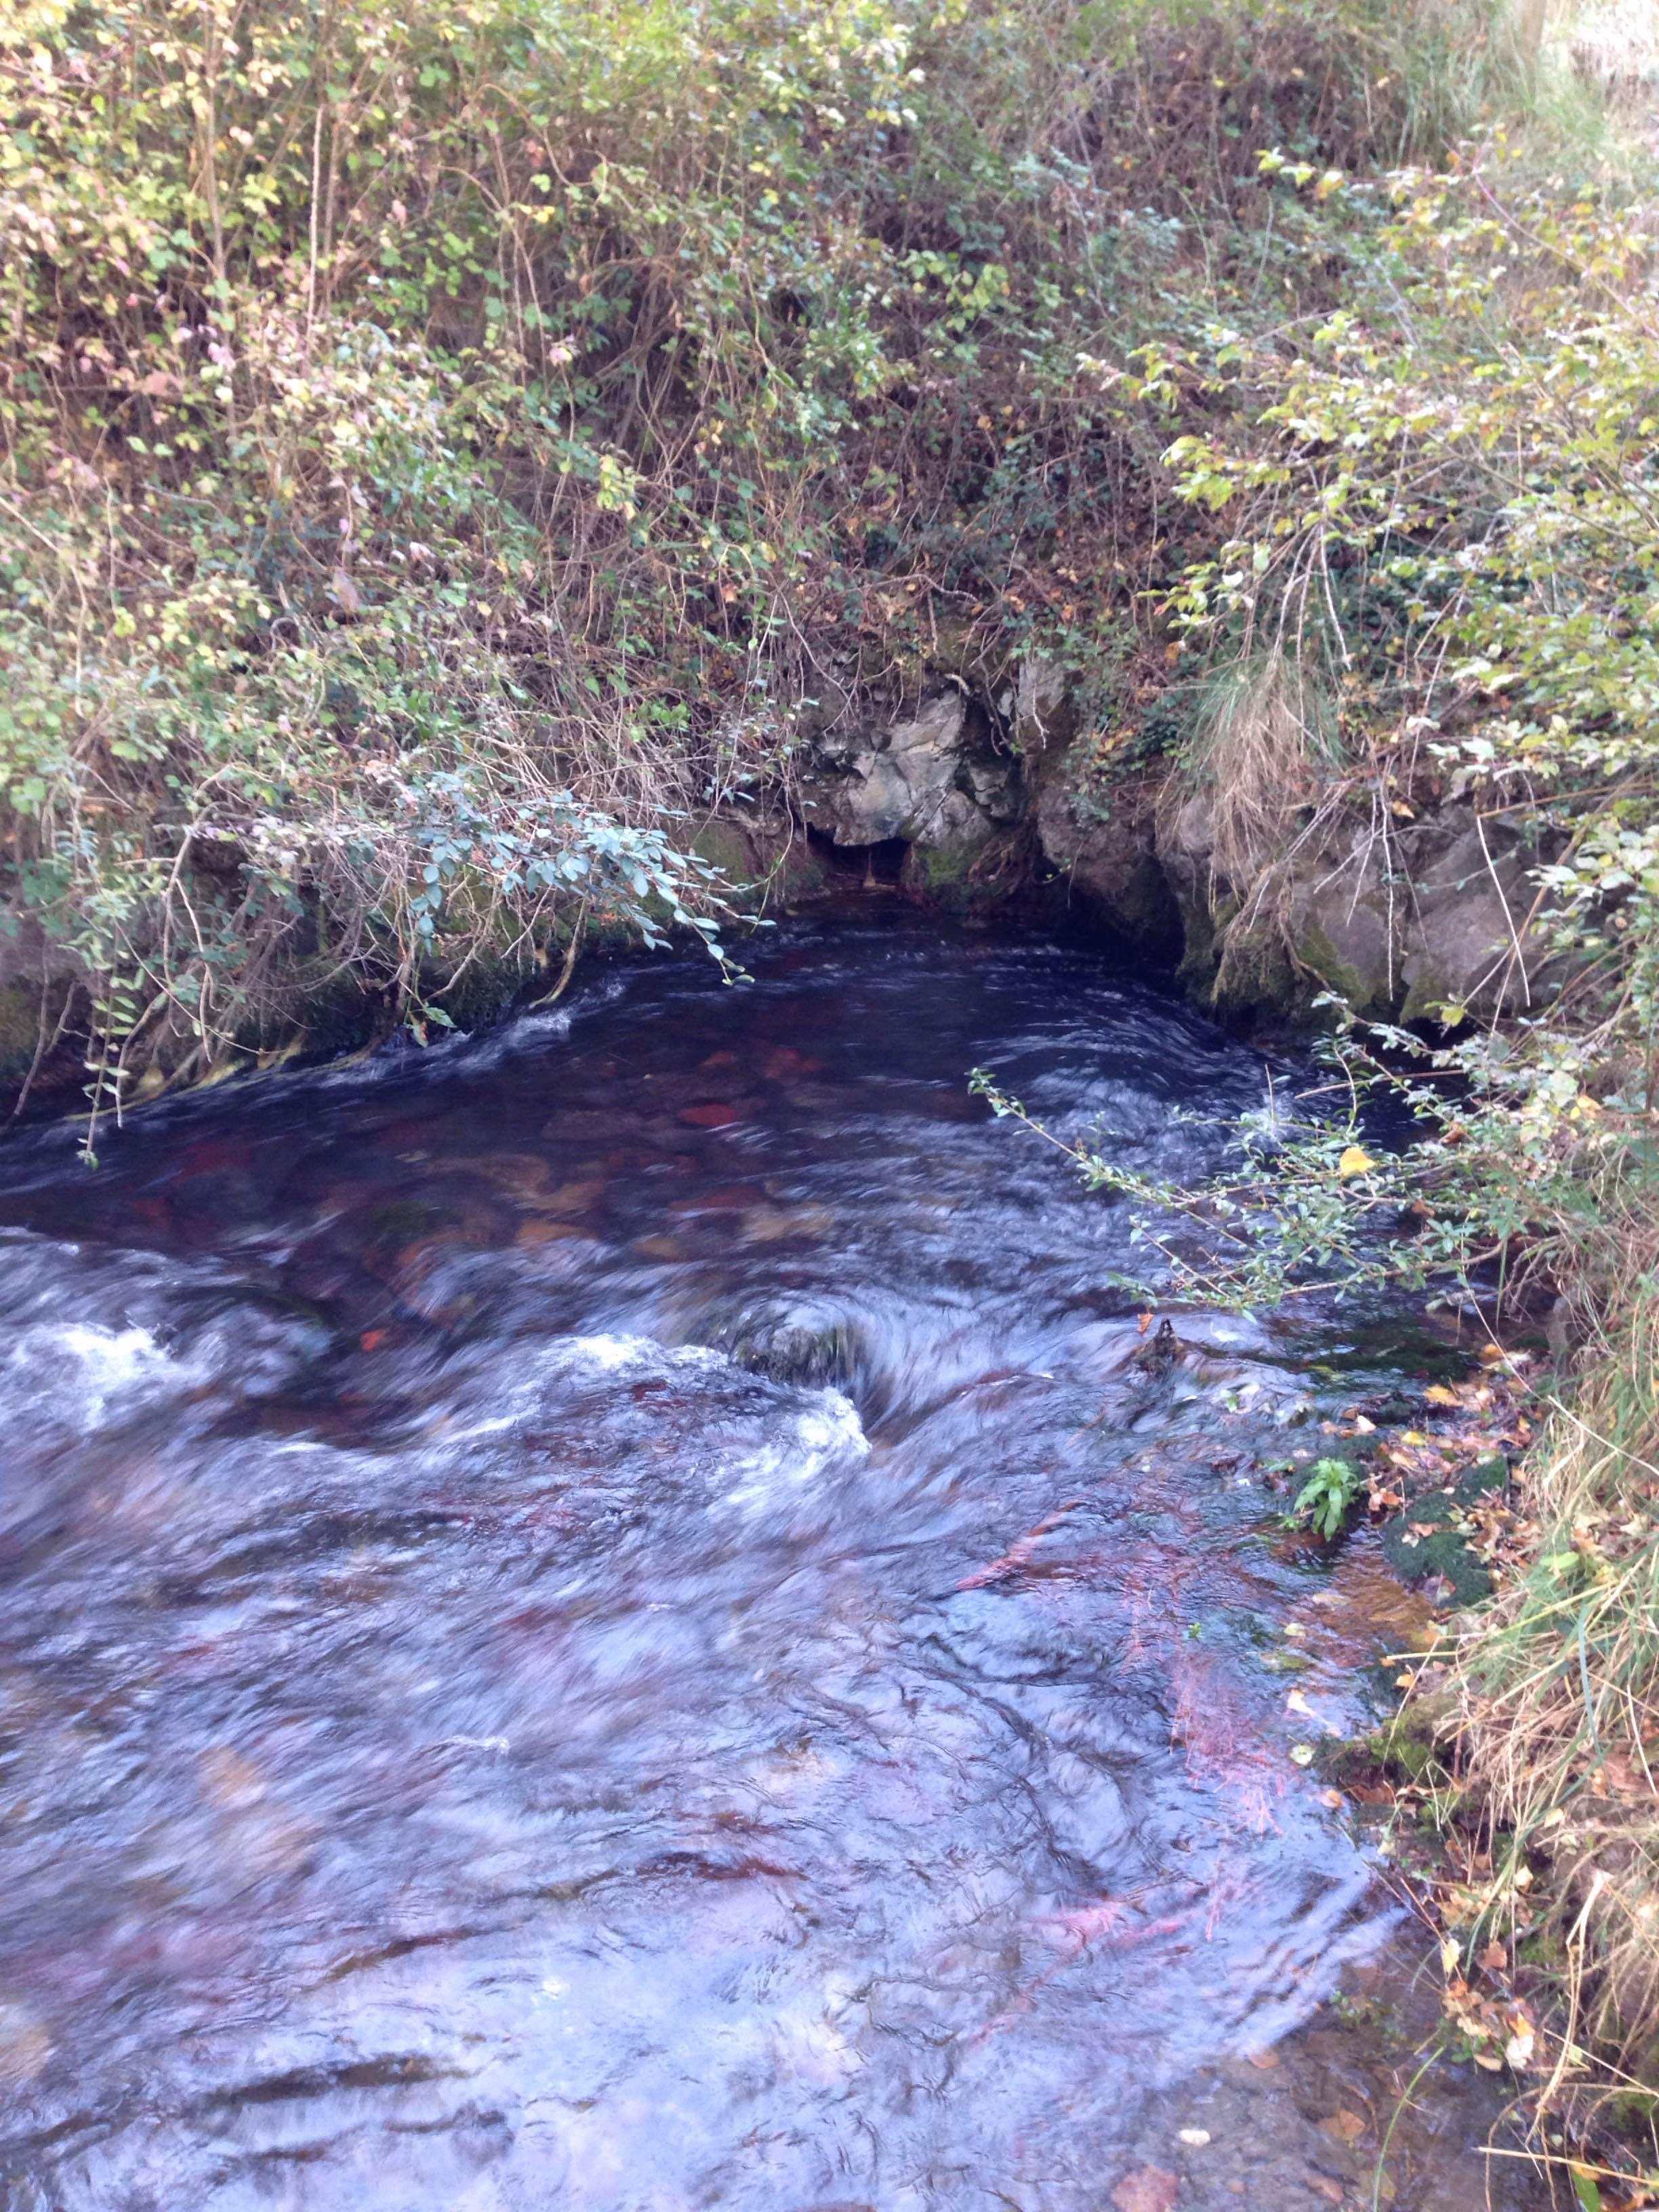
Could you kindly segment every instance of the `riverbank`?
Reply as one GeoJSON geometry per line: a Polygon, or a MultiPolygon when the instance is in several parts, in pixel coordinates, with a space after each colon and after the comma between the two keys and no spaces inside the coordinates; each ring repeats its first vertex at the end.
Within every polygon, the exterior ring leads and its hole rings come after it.
{"type": "MultiPolygon", "coordinates": [[[[1249,1306],[1311,1279],[1462,1298],[1500,1344],[1544,1329],[1556,1378],[1500,1586],[1422,1711],[1479,1781],[1493,1869],[1481,1942],[1527,1940],[1573,2045],[1652,2083],[1649,1477],[1659,1231],[1659,842],[1653,394],[1659,384],[1650,49],[1628,9],[1228,0],[1205,9],[856,6],[796,21],[738,1],[602,19],[580,6],[280,9],[33,3],[0,42],[0,1082],[40,1109],[89,1111],[88,1152],[127,1108],[258,1070],[469,1031],[568,987],[588,949],[700,939],[740,962],[750,919],[864,880],[945,912],[1064,897],[1227,1024],[1323,1033],[1334,1063],[1305,1108],[1252,1104],[1240,1156],[1206,1196],[1148,1178],[1139,1195],[1258,1231],[1249,1306]]],[[[1549,2075],[1544,2127],[1583,2103],[1549,2075]]]]}

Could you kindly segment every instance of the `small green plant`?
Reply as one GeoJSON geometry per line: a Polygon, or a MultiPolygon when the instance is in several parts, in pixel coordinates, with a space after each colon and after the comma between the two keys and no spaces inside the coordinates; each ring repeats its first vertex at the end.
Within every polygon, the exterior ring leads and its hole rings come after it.
{"type": "Polygon", "coordinates": [[[1342,1530],[1352,1505],[1365,1487],[1361,1470],[1352,1462],[1324,1457],[1316,1463],[1312,1474],[1296,1499],[1288,1519],[1295,1525],[1311,1526],[1324,1540],[1330,1541],[1342,1530]]]}

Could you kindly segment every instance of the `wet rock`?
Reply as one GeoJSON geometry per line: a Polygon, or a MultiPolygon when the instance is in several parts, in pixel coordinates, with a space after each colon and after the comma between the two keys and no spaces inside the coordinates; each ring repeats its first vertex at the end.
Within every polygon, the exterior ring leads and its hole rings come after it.
{"type": "Polygon", "coordinates": [[[1385,850],[1375,838],[1357,836],[1346,853],[1331,854],[1327,867],[1299,883],[1292,910],[1293,940],[1298,964],[1321,985],[1340,994],[1358,1013],[1382,1017],[1396,1008],[1405,976],[1403,924],[1409,912],[1406,884],[1388,867],[1385,850]]]}
{"type": "Polygon", "coordinates": [[[745,1212],[741,1218],[740,1236],[747,1245],[763,1245],[799,1239],[816,1240],[828,1234],[834,1227],[836,1217],[832,1210],[820,1206],[809,1205],[789,1207],[759,1206],[745,1212]]]}
{"type": "Polygon", "coordinates": [[[677,1120],[686,1126],[700,1129],[718,1129],[736,1124],[744,1119],[742,1109],[728,1101],[712,1100],[698,1104],[687,1106],[678,1109],[677,1120]]]}
{"type": "Polygon", "coordinates": [[[1370,819],[1300,830],[1288,850],[1264,860],[1255,879],[1238,885],[1215,873],[1213,814],[1209,800],[1200,796],[1166,813],[1158,837],[1158,856],[1179,907],[1185,940],[1181,976],[1199,1000],[1230,1012],[1304,1013],[1322,990],[1337,994],[1359,1014],[1374,1018],[1434,1018],[1449,1003],[1484,1015],[1532,1004],[1550,981],[1547,945],[1526,923],[1536,894],[1530,875],[1539,859],[1502,824],[1479,822],[1468,804],[1457,803],[1424,820],[1381,835],[1370,819]]]}
{"type": "Polygon", "coordinates": [[[720,869],[745,908],[775,905],[792,906],[823,892],[826,879],[823,864],[812,854],[800,825],[785,807],[775,802],[724,811],[701,824],[690,842],[695,855],[720,869]]]}
{"type": "Polygon", "coordinates": [[[1102,915],[1109,925],[1157,961],[1175,963],[1184,944],[1182,908],[1157,849],[1150,786],[1145,781],[1115,793],[1109,811],[1103,814],[1083,803],[1062,777],[1045,779],[1036,794],[1035,820],[1043,855],[1056,874],[1102,915]]]}
{"type": "Polygon", "coordinates": [[[860,1365],[861,1346],[854,1329],[843,1319],[797,1311],[741,1316],[720,1332],[717,1339],[740,1366],[775,1381],[818,1388],[850,1389],[860,1365]]]}
{"type": "Polygon", "coordinates": [[[1161,1321],[1153,1336],[1139,1347],[1132,1356],[1131,1365],[1146,1376],[1155,1379],[1168,1374],[1181,1357],[1182,1347],[1170,1321],[1166,1318],[1161,1321]]]}
{"type": "Polygon", "coordinates": [[[1115,2188],[1111,2202],[1116,2212],[1173,2212],[1180,2194],[1180,2178],[1165,2169],[1147,2166],[1126,2176],[1115,2188]]]}

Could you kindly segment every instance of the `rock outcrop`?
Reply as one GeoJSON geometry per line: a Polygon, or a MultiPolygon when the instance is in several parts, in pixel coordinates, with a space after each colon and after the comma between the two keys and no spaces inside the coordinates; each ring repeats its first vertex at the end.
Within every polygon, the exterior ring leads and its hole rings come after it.
{"type": "Polygon", "coordinates": [[[894,717],[847,722],[810,740],[808,763],[799,786],[798,801],[806,824],[840,847],[866,847],[899,839],[927,854],[967,857],[1024,816],[1026,798],[1018,761],[983,712],[958,685],[949,684],[894,717]]]}
{"type": "MultiPolygon", "coordinates": [[[[1087,738],[1075,682],[1058,660],[1036,653],[1000,669],[939,667],[914,699],[882,707],[838,691],[805,729],[793,806],[817,849],[904,846],[902,870],[887,859],[884,877],[921,896],[992,896],[1010,878],[1057,886],[1154,963],[1172,969],[1199,1003],[1242,1019],[1302,1018],[1328,993],[1373,1019],[1437,1018],[1448,1005],[1482,1014],[1520,1010],[1548,982],[1547,949],[1529,927],[1536,859],[1498,819],[1482,819],[1468,801],[1450,802],[1422,820],[1366,811],[1322,817],[1290,801],[1275,848],[1230,882],[1218,863],[1214,805],[1202,789],[1172,804],[1169,757],[1099,749],[1087,738]]],[[[812,892],[815,865],[805,835],[792,847],[775,806],[761,823],[719,829],[731,848],[718,854],[734,878],[770,877],[783,902],[812,892]]]]}

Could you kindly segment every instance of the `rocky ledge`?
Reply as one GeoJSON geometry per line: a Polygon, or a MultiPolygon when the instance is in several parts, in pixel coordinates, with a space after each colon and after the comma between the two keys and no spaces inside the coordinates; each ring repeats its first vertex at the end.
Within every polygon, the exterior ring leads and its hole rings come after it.
{"type": "Polygon", "coordinates": [[[1537,860],[1507,823],[1459,799],[1410,819],[1356,781],[1352,796],[1289,811],[1285,836],[1246,881],[1230,880],[1218,854],[1214,804],[1185,782],[1176,756],[1128,757],[1114,774],[1063,670],[1032,659],[987,682],[945,673],[906,699],[842,701],[805,723],[791,815],[807,850],[854,868],[866,854],[871,869],[919,895],[955,904],[988,904],[1039,881],[1058,889],[1152,962],[1176,973],[1195,1000],[1219,1012],[1247,1018],[1304,1015],[1328,992],[1375,1018],[1434,1018],[1445,1006],[1520,1011],[1550,984],[1544,949],[1531,923],[1537,860]]]}

